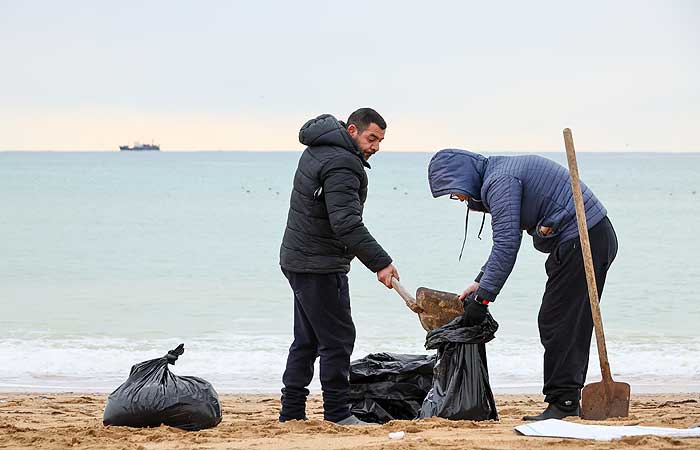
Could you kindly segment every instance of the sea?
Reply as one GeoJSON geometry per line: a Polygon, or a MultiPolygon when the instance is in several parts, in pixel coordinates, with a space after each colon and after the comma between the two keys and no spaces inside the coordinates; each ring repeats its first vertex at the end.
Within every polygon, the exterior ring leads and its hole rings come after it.
{"type": "MultiPolygon", "coordinates": [[[[0,391],[111,392],[126,379],[133,364],[160,356],[184,342],[186,351],[171,369],[175,374],[199,376],[211,382],[219,392],[279,393],[288,348],[292,340],[293,295],[279,267],[279,248],[286,222],[292,180],[300,152],[0,152],[0,391]]],[[[700,169],[700,153],[578,153],[580,176],[606,206],[619,238],[619,253],[607,277],[601,307],[613,378],[630,383],[634,392],[700,392],[700,169]]],[[[465,205],[444,198],[432,199],[426,178],[430,152],[380,152],[372,158],[364,223],[395,261],[403,283],[410,291],[422,286],[459,293],[470,284],[491,251],[489,215],[480,240],[477,236],[481,215],[472,212],[464,255],[458,262],[464,227],[465,205]]],[[[542,389],[542,349],[538,336],[537,315],[546,280],[544,264],[547,255],[537,252],[525,233],[516,265],[491,312],[501,326],[487,349],[490,378],[495,393],[537,393],[542,389]]],[[[425,354],[425,333],[417,319],[394,291],[386,288],[357,260],[349,273],[352,311],[358,334],[353,359],[377,352],[425,354]]],[[[594,338],[589,369],[589,382],[601,379],[594,338]]],[[[565,165],[564,152],[542,154],[565,165]]],[[[316,377],[311,390],[320,390],[316,377]]]]}

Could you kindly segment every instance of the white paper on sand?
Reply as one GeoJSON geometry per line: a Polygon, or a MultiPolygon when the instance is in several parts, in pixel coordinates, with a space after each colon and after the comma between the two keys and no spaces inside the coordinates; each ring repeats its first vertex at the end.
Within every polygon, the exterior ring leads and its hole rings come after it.
{"type": "Polygon", "coordinates": [[[628,436],[649,435],[678,438],[689,438],[700,437],[700,428],[680,429],[656,427],[591,425],[568,422],[556,419],[549,419],[522,425],[513,428],[518,432],[526,436],[584,439],[607,441],[618,439],[628,436]]]}

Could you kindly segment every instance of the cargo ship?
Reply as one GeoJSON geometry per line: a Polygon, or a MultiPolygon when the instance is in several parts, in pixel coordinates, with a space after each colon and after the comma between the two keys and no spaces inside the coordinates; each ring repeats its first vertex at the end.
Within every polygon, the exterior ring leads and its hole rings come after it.
{"type": "Polygon", "coordinates": [[[137,143],[134,143],[133,147],[129,147],[128,145],[124,146],[119,146],[120,151],[160,151],[159,145],[151,144],[141,144],[137,143]]]}

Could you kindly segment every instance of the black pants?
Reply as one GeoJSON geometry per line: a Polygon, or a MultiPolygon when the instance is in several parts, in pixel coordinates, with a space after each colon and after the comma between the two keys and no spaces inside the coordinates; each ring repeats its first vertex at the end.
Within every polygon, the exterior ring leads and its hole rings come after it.
{"type": "Polygon", "coordinates": [[[289,350],[286,368],[283,378],[281,421],[305,418],[305,406],[306,398],[309,393],[307,387],[312,380],[316,358],[320,355],[320,378],[323,394],[325,420],[337,422],[350,416],[349,403],[349,375],[350,357],[353,350],[356,334],[351,315],[348,280],[345,273],[313,274],[283,271],[294,293],[294,340],[289,350]]]}
{"type": "MultiPolygon", "coordinates": [[[[547,403],[559,403],[569,400],[576,402],[580,400],[580,393],[586,377],[593,326],[585,272],[579,237],[562,243],[552,252],[546,261],[545,267],[548,278],[538,318],[538,322],[541,342],[544,347],[544,382],[543,393],[547,403]]],[[[598,293],[602,294],[607,272],[617,253],[618,245],[614,229],[607,217],[589,230],[592,257],[598,293]]]]}

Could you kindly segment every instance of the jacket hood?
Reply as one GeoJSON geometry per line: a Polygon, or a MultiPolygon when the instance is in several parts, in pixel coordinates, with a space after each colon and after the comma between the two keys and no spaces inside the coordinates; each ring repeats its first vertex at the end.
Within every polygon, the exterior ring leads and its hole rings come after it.
{"type": "Polygon", "coordinates": [[[464,150],[454,149],[445,149],[437,152],[430,161],[428,171],[428,178],[432,194],[435,198],[453,193],[460,193],[470,196],[469,209],[483,210],[481,203],[481,190],[488,159],[482,155],[464,150]]]}
{"type": "Polygon", "coordinates": [[[324,114],[306,122],[301,128],[299,132],[299,139],[300,143],[306,146],[336,146],[341,147],[357,155],[366,167],[370,167],[364,157],[346,129],[343,123],[330,114],[324,114]]]}

